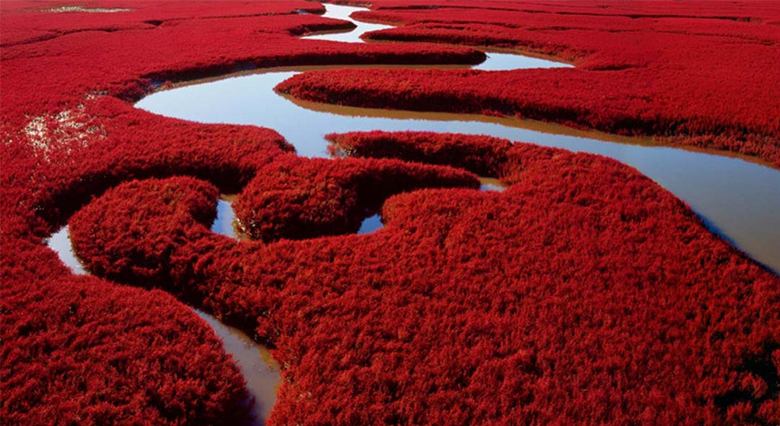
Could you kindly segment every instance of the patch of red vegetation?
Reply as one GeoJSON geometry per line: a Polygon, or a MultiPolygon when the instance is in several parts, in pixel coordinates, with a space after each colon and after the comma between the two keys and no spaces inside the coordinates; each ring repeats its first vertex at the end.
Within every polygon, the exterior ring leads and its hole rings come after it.
{"type": "Polygon", "coordinates": [[[270,241],[282,238],[299,239],[356,232],[364,218],[377,211],[386,198],[394,194],[427,187],[480,187],[477,176],[451,168],[402,162],[394,160],[365,160],[345,159],[336,161],[324,159],[306,159],[291,155],[287,155],[260,169],[234,205],[237,217],[241,219],[245,231],[254,239],[270,241]]]}
{"type": "Polygon", "coordinates": [[[3,182],[2,231],[0,275],[3,368],[0,377],[4,400],[0,412],[3,423],[36,424],[47,423],[54,411],[62,420],[102,423],[147,421],[158,424],[206,423],[237,424],[249,414],[242,377],[207,325],[187,308],[160,291],[148,292],[93,278],[74,278],[41,240],[92,197],[128,178],[185,174],[209,178],[226,188],[235,188],[249,180],[255,167],[289,148],[274,131],[238,126],[195,126],[138,112],[124,113],[124,103],[103,98],[90,107],[99,129],[95,134],[106,138],[79,138],[75,127],[53,120],[47,145],[10,144],[2,150],[3,182]],[[70,305],[79,311],[68,311],[70,305]]]}
{"type": "MultiPolygon", "coordinates": [[[[331,143],[329,150],[333,155],[363,158],[393,158],[416,162],[452,166],[465,169],[484,177],[497,177],[501,174],[500,169],[508,162],[508,153],[513,146],[510,141],[487,136],[452,134],[437,134],[425,132],[395,132],[374,131],[370,132],[356,132],[325,135],[331,143]]],[[[540,148],[535,149],[540,152],[545,152],[540,148]]]]}
{"type": "MultiPolygon", "coordinates": [[[[263,243],[238,243],[208,231],[208,207],[217,193],[213,186],[184,178],[131,182],[112,189],[80,211],[71,222],[72,236],[86,265],[106,265],[104,273],[118,280],[152,282],[256,332],[276,348],[273,355],[285,366],[284,381],[270,421],[278,423],[433,423],[506,422],[519,419],[536,422],[619,423],[640,419],[649,423],[773,423],[778,421],[777,371],[780,365],[780,281],[708,232],[684,205],[645,177],[609,159],[488,138],[421,133],[333,135],[340,145],[365,157],[382,156],[446,164],[450,154],[456,163],[470,153],[485,152],[487,162],[469,168],[495,171],[509,187],[500,194],[464,189],[426,190],[392,196],[381,210],[386,227],[374,234],[263,243]],[[166,275],[160,281],[147,274],[149,264],[166,275]]],[[[336,169],[355,170],[353,161],[338,160],[305,175],[327,187],[345,185],[336,169]]],[[[321,197],[312,210],[346,213],[352,206],[321,197]]],[[[293,178],[289,190],[310,188],[309,180],[293,178]]],[[[282,199],[269,210],[289,204],[282,199]]]]}
{"type": "Polygon", "coordinates": [[[356,14],[362,19],[394,22],[397,28],[366,34],[371,40],[428,41],[517,49],[551,55],[576,63],[577,68],[499,72],[420,70],[337,70],[299,75],[279,86],[280,90],[302,99],[357,106],[507,115],[558,122],[567,125],[629,135],[652,136],[662,143],[679,144],[726,150],[759,157],[775,165],[780,165],[780,59],[780,27],[772,23],[780,19],[780,7],[766,3],[756,5],[745,3],[705,2],[604,3],[580,2],[557,4],[498,2],[478,3],[459,1],[440,3],[376,2],[377,11],[356,14]]]}
{"type": "Polygon", "coordinates": [[[131,288],[91,277],[73,277],[60,265],[52,252],[38,245],[20,243],[10,244],[4,241],[2,248],[0,299],[0,360],[0,387],[2,394],[0,414],[3,424],[49,424],[54,421],[75,424],[126,424],[144,422],[151,424],[172,425],[194,422],[240,424],[248,419],[248,397],[238,370],[222,348],[222,344],[194,313],[163,292],[131,288]]]}

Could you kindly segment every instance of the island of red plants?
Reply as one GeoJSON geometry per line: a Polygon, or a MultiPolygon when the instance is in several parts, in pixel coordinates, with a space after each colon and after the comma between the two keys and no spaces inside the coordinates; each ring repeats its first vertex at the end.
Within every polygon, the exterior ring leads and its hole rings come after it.
{"type": "MultiPolygon", "coordinates": [[[[780,286],[777,278],[748,261],[708,232],[685,206],[643,176],[608,159],[482,137],[410,133],[334,134],[339,150],[365,157],[396,157],[383,164],[371,159],[306,160],[284,161],[259,169],[238,200],[252,206],[261,185],[269,185],[261,202],[265,217],[299,223],[294,201],[277,195],[278,175],[289,176],[283,194],[306,193],[316,186],[324,196],[310,198],[308,230],[332,233],[332,218],[354,210],[344,192],[363,169],[397,170],[375,174],[378,201],[408,185],[397,174],[423,177],[431,171],[398,160],[410,159],[467,167],[499,178],[509,187],[504,193],[484,193],[473,189],[425,190],[387,198],[382,211],[385,228],[376,234],[241,244],[209,231],[218,190],[204,181],[185,178],[134,181],[116,187],[80,210],[70,222],[73,244],[89,269],[118,281],[156,285],[255,332],[287,367],[284,384],[270,420],[283,424],[302,422],[373,423],[506,423],[518,418],[545,424],[557,420],[592,423],[630,421],[716,423],[720,421],[770,423],[778,419],[777,375],[780,286]],[[298,169],[307,179],[286,172],[298,169]]],[[[244,223],[255,221],[251,208],[236,212],[244,223]]],[[[461,186],[473,188],[475,180],[460,172],[461,186]]],[[[439,179],[459,174],[436,168],[439,179]]],[[[289,236],[297,238],[299,228],[293,227],[289,236]]]]}
{"type": "MultiPolygon", "coordinates": [[[[604,158],[475,136],[381,132],[331,135],[335,152],[351,158],[320,160],[297,158],[282,137],[269,129],[181,122],[136,110],[128,103],[160,84],[259,66],[343,63],[474,63],[484,56],[474,49],[422,43],[348,45],[295,38],[310,30],[345,28],[345,24],[304,13],[323,10],[311,2],[130,3],[99,1],[84,7],[131,9],[112,13],[53,13],[54,2],[3,2],[2,7],[2,106],[0,190],[0,420],[5,424],[77,423],[234,424],[247,421],[249,406],[237,369],[207,325],[181,302],[199,307],[251,333],[273,348],[284,377],[271,423],[602,423],[775,424],[780,422],[780,280],[707,231],[687,207],[638,172],[604,158]],[[239,193],[236,212],[256,241],[240,242],[209,232],[218,193],[239,193]],[[74,277],[44,245],[43,238],[69,221],[75,250],[94,276],[74,277]],[[349,235],[362,217],[380,208],[385,227],[372,235],[349,235]],[[477,192],[477,175],[497,177],[509,188],[501,193],[477,192]]],[[[379,96],[393,86],[394,106],[404,106],[404,96],[430,108],[457,99],[464,109],[535,116],[603,130],[649,134],[680,142],[731,149],[777,162],[776,86],[769,83],[779,13],[771,4],[694,3],[529,5],[521,10],[512,2],[426,4],[379,2],[372,18],[408,24],[381,37],[528,47],[578,62],[578,69],[498,73],[414,71],[304,74],[283,88],[302,96],[379,105],[379,96]],[[616,48],[613,33],[640,39],[646,31],[662,37],[653,51],[616,48]],[[691,83],[661,73],[655,53],[691,83]],[[721,48],[737,55],[728,67],[702,67],[724,58],[721,48]],[[755,72],[748,92],[740,92],[749,59],[755,72]],[[497,86],[510,84],[499,100],[488,97],[497,86]],[[434,89],[416,90],[423,76],[434,89]],[[507,20],[527,23],[516,32],[507,20]]]]}

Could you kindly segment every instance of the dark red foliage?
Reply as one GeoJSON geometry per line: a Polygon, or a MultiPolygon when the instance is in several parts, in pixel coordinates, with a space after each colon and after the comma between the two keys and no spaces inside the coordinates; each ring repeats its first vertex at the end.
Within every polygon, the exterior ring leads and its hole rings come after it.
{"type": "MultiPolygon", "coordinates": [[[[89,1],[86,7],[131,8],[117,13],[50,13],[62,2],[1,2],[0,235],[0,424],[113,423],[234,424],[246,416],[245,393],[236,369],[206,325],[179,301],[197,306],[268,341],[284,368],[284,381],[270,421],[280,424],[467,423],[779,423],[778,370],[780,363],[780,282],[708,232],[684,205],[640,174],[607,159],[487,138],[424,134],[334,135],[340,149],[365,159],[309,160],[293,157],[291,147],[274,131],[252,127],[187,123],[138,111],[128,103],[160,84],[263,66],[350,63],[477,63],[484,55],[474,49],[436,44],[343,44],[297,39],[297,34],[347,25],[296,10],[322,11],[309,1],[133,2],[89,1]],[[237,242],[208,231],[218,192],[239,192],[238,213],[263,242],[237,242]],[[74,277],[42,241],[81,209],[71,222],[75,249],[97,277],[74,277]],[[371,235],[329,235],[353,230],[361,215],[381,205],[385,228],[371,235]],[[498,176],[511,187],[501,194],[477,192],[474,174],[498,176]],[[423,186],[454,188],[395,193],[423,186]]],[[[463,102],[459,108],[535,116],[613,131],[640,131],[687,143],[723,147],[777,161],[776,40],[779,20],[774,5],[679,3],[532,3],[520,8],[513,2],[451,2],[434,12],[415,3],[377,1],[375,19],[393,19],[406,25],[384,37],[499,44],[555,54],[577,62],[579,69],[499,73],[384,71],[320,74],[322,88],[307,73],[289,85],[322,97],[331,89],[348,102],[387,105],[376,97],[389,87],[398,107],[406,95],[418,105],[441,108],[441,102],[463,102]],[[383,82],[344,82],[348,75],[385,77],[383,82]],[[649,34],[657,40],[649,51],[638,48],[649,34]],[[518,18],[534,27],[512,29],[518,18]]]]}
{"type": "MultiPolygon", "coordinates": [[[[76,246],[88,265],[108,265],[110,275],[127,282],[147,277],[144,265],[160,263],[168,275],[157,284],[247,328],[255,323],[257,334],[277,348],[273,354],[288,368],[271,421],[278,423],[464,423],[507,422],[624,423],[638,420],[648,423],[775,423],[778,419],[777,371],[780,354],[780,282],[708,232],[685,206],[646,178],[612,160],[487,138],[423,133],[338,135],[331,137],[369,157],[376,155],[447,164],[445,151],[460,144],[463,153],[483,151],[509,187],[504,193],[486,193],[467,189],[425,190],[391,197],[381,210],[386,227],[375,234],[265,243],[238,243],[208,231],[207,203],[214,201],[215,189],[187,178],[131,182],[110,191],[80,211],[71,223],[76,246]]],[[[348,174],[358,163],[338,159],[318,173],[303,173],[318,181],[343,166],[348,174]]],[[[352,208],[316,197],[312,210],[352,208]]],[[[289,190],[309,188],[309,179],[288,179],[289,190]]],[[[257,191],[247,189],[238,199],[257,191]]]]}
{"type": "Polygon", "coordinates": [[[496,114],[545,120],[614,133],[655,137],[661,143],[683,144],[725,150],[756,156],[780,166],[780,57],[777,46],[780,42],[780,7],[771,3],[681,2],[598,3],[581,1],[565,4],[455,1],[444,3],[379,1],[375,5],[379,10],[355,15],[366,19],[392,22],[400,27],[367,34],[372,40],[429,41],[517,49],[551,55],[576,63],[577,68],[499,72],[422,70],[338,70],[300,75],[281,84],[279,90],[303,99],[358,106],[496,114]]]}
{"type": "Polygon", "coordinates": [[[0,288],[0,360],[0,384],[2,391],[0,414],[3,424],[128,424],[141,422],[151,424],[239,424],[247,419],[247,396],[243,388],[243,380],[230,358],[223,353],[222,344],[195,314],[165,293],[131,288],[90,277],[71,277],[64,271],[55,274],[37,270],[22,284],[7,280],[9,268],[18,272],[21,265],[44,264],[58,265],[52,251],[41,247],[3,247],[3,284],[0,288]],[[32,256],[47,259],[43,264],[32,256]]]}
{"type": "Polygon", "coordinates": [[[476,176],[449,168],[387,160],[348,160],[304,159],[291,154],[278,159],[258,171],[256,176],[248,185],[235,205],[235,210],[247,233],[254,239],[272,241],[281,238],[298,239],[355,232],[363,219],[379,209],[386,198],[394,194],[426,187],[479,187],[479,182],[476,176]]]}
{"type": "Polygon", "coordinates": [[[368,158],[396,158],[410,161],[453,166],[471,171],[481,176],[496,177],[500,174],[500,170],[507,162],[507,152],[513,146],[509,141],[493,137],[474,135],[448,134],[436,134],[424,132],[395,132],[373,131],[336,134],[330,134],[325,137],[333,143],[329,148],[333,155],[368,158]]]}

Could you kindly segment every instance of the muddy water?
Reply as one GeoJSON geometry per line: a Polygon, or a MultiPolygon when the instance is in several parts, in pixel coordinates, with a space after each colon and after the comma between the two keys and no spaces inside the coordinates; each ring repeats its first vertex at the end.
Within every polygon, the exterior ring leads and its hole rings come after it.
{"type": "Polygon", "coordinates": [[[263,424],[268,417],[275,401],[278,388],[281,382],[280,369],[279,365],[273,358],[266,348],[257,344],[254,340],[238,329],[227,326],[214,317],[196,309],[196,313],[210,325],[215,332],[222,340],[225,351],[232,356],[243,376],[250,394],[254,397],[253,413],[257,424],[263,424]]]}
{"type": "MultiPolygon", "coordinates": [[[[238,329],[225,325],[214,317],[197,309],[192,310],[204,320],[222,341],[224,350],[231,356],[238,367],[246,383],[247,389],[254,400],[252,410],[255,420],[254,424],[263,424],[268,417],[276,399],[276,393],[281,382],[280,368],[267,349],[238,329]]],[[[88,273],[74,253],[69,236],[68,226],[64,226],[46,240],[47,246],[56,252],[63,263],[70,268],[74,274],[83,275],[88,273]]],[[[220,200],[223,204],[223,215],[233,213],[228,200],[220,200]]]]}

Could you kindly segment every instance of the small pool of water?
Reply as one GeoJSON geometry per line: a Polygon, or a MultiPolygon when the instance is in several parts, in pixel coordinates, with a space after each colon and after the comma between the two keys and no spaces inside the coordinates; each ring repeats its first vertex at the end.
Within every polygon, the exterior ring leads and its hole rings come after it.
{"type": "Polygon", "coordinates": [[[46,244],[49,248],[56,252],[61,261],[76,275],[83,275],[88,273],[80,261],[75,254],[69,235],[69,227],[65,225],[47,239],[46,244]]]}
{"type": "Polygon", "coordinates": [[[357,233],[361,235],[366,234],[371,234],[384,227],[380,214],[374,214],[364,219],[357,233]]]}
{"type": "MultiPolygon", "coordinates": [[[[239,223],[232,205],[238,195],[226,195],[222,194],[217,202],[217,214],[213,223],[210,229],[214,232],[238,240],[249,238],[241,232],[239,223]]],[[[371,234],[384,227],[380,214],[378,213],[365,218],[358,229],[357,234],[371,234]]],[[[507,187],[497,179],[480,177],[480,191],[504,191],[507,187]]],[[[70,244],[69,239],[66,244],[70,244]]]]}
{"type": "Polygon", "coordinates": [[[499,180],[494,178],[480,177],[480,190],[484,191],[503,192],[507,187],[499,180]]]}
{"type": "Polygon", "coordinates": [[[238,195],[233,194],[227,195],[223,193],[217,201],[217,213],[214,221],[210,229],[214,232],[238,240],[248,239],[248,236],[242,230],[241,225],[236,216],[232,205],[238,195]]]}

